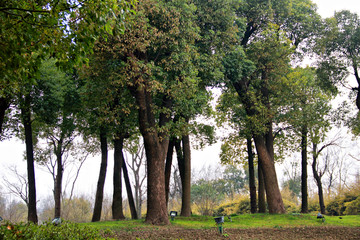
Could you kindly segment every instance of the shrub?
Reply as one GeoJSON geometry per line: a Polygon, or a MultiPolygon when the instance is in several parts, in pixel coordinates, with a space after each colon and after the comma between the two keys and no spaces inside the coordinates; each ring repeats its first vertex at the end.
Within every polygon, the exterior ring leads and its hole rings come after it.
{"type": "Polygon", "coordinates": [[[41,225],[37,225],[32,223],[25,223],[13,224],[8,222],[4,222],[0,227],[0,239],[40,239],[44,240],[71,239],[104,239],[99,232],[95,229],[69,222],[64,222],[60,225],[56,226],[51,223],[47,222],[41,225]]]}
{"type": "Polygon", "coordinates": [[[297,204],[293,202],[286,199],[283,199],[284,206],[286,210],[287,213],[299,213],[300,211],[300,207],[296,205],[297,204]]]}
{"type": "Polygon", "coordinates": [[[345,203],[345,204],[346,210],[345,208],[344,214],[349,215],[359,215],[360,213],[360,197],[357,197],[357,199],[350,202],[345,203]]]}
{"type": "MultiPolygon", "coordinates": [[[[346,196],[336,198],[327,205],[326,209],[329,215],[338,216],[346,214],[345,211],[347,207],[347,203],[349,203],[357,199],[359,197],[354,194],[350,193],[348,193],[344,195],[346,196]]],[[[356,204],[355,202],[354,204],[356,204]]],[[[350,212],[350,209],[349,210],[350,212]]]]}

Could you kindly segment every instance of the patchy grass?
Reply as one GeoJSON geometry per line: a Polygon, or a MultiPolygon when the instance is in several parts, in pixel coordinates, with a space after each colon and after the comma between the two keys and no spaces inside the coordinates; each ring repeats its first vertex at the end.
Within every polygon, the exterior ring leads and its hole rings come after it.
{"type": "MultiPolygon", "coordinates": [[[[332,226],[355,227],[360,227],[360,215],[342,216],[341,217],[335,216],[325,216],[325,222],[316,218],[316,215],[310,214],[277,214],[273,215],[267,214],[243,214],[245,215],[232,216],[230,221],[226,216],[224,225],[225,228],[239,229],[262,228],[282,228],[301,227],[332,226]]],[[[145,223],[144,220],[134,220],[110,221],[91,223],[84,223],[85,225],[100,229],[108,229],[114,231],[130,231],[162,230],[174,227],[188,229],[208,229],[216,227],[216,225],[213,217],[203,216],[193,216],[189,218],[177,217],[174,221],[170,221],[171,224],[167,226],[155,226],[145,223]]]]}

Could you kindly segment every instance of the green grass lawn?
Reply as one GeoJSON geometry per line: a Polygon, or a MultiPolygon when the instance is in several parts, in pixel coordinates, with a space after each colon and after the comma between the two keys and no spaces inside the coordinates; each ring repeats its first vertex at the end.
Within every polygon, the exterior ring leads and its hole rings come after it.
{"type": "MultiPolygon", "coordinates": [[[[360,227],[360,215],[342,216],[341,217],[335,216],[325,216],[325,223],[315,217],[317,215],[309,214],[301,214],[297,215],[289,214],[278,215],[262,214],[243,214],[245,215],[231,216],[232,222],[226,217],[225,218],[224,228],[240,228],[244,229],[253,228],[281,228],[285,227],[324,226],[337,226],[356,227],[360,227]]],[[[167,226],[154,226],[144,223],[144,220],[107,221],[92,223],[84,223],[85,225],[105,230],[106,229],[117,231],[134,231],[156,229],[167,227],[191,228],[192,229],[206,229],[215,227],[216,225],[213,217],[199,216],[193,216],[189,218],[178,217],[173,221],[171,221],[171,225],[167,226]]]]}

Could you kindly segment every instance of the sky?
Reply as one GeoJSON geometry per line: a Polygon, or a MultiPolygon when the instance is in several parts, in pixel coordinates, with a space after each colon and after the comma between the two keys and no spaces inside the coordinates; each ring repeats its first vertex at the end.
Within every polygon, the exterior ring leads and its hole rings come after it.
{"type": "MultiPolygon", "coordinates": [[[[16,165],[19,172],[26,174],[26,163],[23,156],[25,149],[25,145],[18,140],[12,139],[13,140],[0,142],[0,182],[2,182],[2,177],[6,175],[9,179],[10,177],[7,170],[10,165],[16,165]]],[[[78,179],[76,191],[80,194],[95,195],[96,187],[100,164],[100,156],[92,157],[86,161],[78,179]]],[[[324,18],[332,16],[335,11],[339,11],[345,9],[358,13],[360,16],[360,0],[314,0],[312,1],[318,5],[318,12],[324,18]]],[[[195,170],[199,171],[202,167],[211,165],[212,166],[217,167],[219,162],[219,158],[218,156],[221,143],[217,143],[200,151],[192,150],[192,165],[193,171],[195,170]]],[[[38,199],[41,202],[47,201],[46,197],[52,195],[52,179],[50,175],[43,170],[36,168],[36,179],[38,199]]],[[[106,180],[105,193],[109,196],[111,195],[112,173],[111,171],[113,166],[112,154],[112,150],[109,154],[108,168],[108,172],[106,180]]],[[[2,187],[2,192],[6,191],[4,187],[2,187]]],[[[67,177],[65,172],[65,182],[67,177]]]]}

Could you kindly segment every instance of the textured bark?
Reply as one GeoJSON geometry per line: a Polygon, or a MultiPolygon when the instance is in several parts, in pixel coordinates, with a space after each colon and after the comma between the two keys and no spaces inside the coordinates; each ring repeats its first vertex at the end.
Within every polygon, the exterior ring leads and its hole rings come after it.
{"type": "Polygon", "coordinates": [[[266,202],[265,189],[265,185],[264,180],[262,166],[261,167],[261,162],[259,159],[258,166],[258,212],[261,213],[265,213],[266,211],[266,202]]]}
{"type": "Polygon", "coordinates": [[[113,183],[113,192],[112,213],[112,218],[116,220],[125,219],[125,217],[123,213],[122,198],[122,181],[121,177],[122,165],[124,161],[122,152],[123,150],[123,144],[124,138],[121,134],[114,138],[114,162],[113,183]]]}
{"type": "Polygon", "coordinates": [[[31,122],[31,97],[28,95],[26,95],[23,100],[23,102],[21,105],[21,111],[22,119],[24,127],[25,134],[26,154],[27,163],[28,185],[28,197],[29,195],[28,204],[28,221],[36,223],[38,222],[36,203],[36,188],[35,175],[34,164],[33,141],[33,136],[31,122]]]}
{"type": "MultiPolygon", "coordinates": [[[[155,225],[170,224],[168,217],[167,210],[165,188],[165,160],[167,153],[169,141],[169,136],[165,133],[159,133],[157,130],[157,126],[152,105],[153,104],[151,94],[147,89],[146,83],[143,85],[136,86],[135,91],[133,88],[133,93],[136,99],[137,104],[139,108],[139,124],[141,133],[143,137],[147,161],[147,169],[148,173],[147,184],[147,209],[146,222],[155,225]]],[[[158,120],[160,127],[163,126],[171,120],[168,117],[162,114],[158,120]]],[[[163,102],[165,105],[169,104],[169,100],[164,98],[163,102]]]]}
{"type": "Polygon", "coordinates": [[[179,165],[182,187],[182,201],[181,212],[181,216],[188,217],[192,216],[191,215],[191,157],[190,140],[189,135],[185,135],[187,136],[183,136],[182,140],[183,148],[183,161],[180,169],[180,163],[179,165]]]}
{"type": "Polygon", "coordinates": [[[105,183],[107,166],[108,154],[107,137],[106,133],[104,129],[101,129],[100,132],[101,155],[101,163],[98,181],[97,184],[97,188],[96,192],[95,201],[92,219],[92,222],[100,221],[101,217],[102,206],[103,198],[104,185],[105,183]]]}
{"type": "Polygon", "coordinates": [[[321,179],[322,176],[319,175],[316,168],[317,164],[317,155],[318,157],[317,150],[317,145],[315,144],[313,144],[313,151],[314,155],[313,156],[312,169],[314,177],[315,180],[318,188],[318,193],[320,209],[321,214],[325,214],[325,205],[324,201],[322,184],[321,179]]]}
{"type": "Polygon", "coordinates": [[[54,186],[54,193],[55,209],[54,218],[60,218],[61,216],[61,200],[62,186],[63,172],[62,153],[62,140],[60,140],[57,147],[54,146],[57,160],[57,171],[54,186]]]}
{"type": "Polygon", "coordinates": [[[248,162],[249,166],[249,181],[250,197],[251,213],[256,213],[257,211],[257,206],[256,187],[255,180],[254,161],[254,156],[252,146],[252,142],[251,138],[248,138],[247,141],[248,162]]]}
{"type": "Polygon", "coordinates": [[[6,110],[9,108],[10,104],[10,98],[8,98],[0,97],[0,135],[2,132],[2,127],[4,122],[5,114],[6,110]]]}
{"type": "Polygon", "coordinates": [[[130,182],[128,173],[127,168],[125,161],[125,159],[123,155],[123,152],[121,152],[122,156],[122,161],[123,159],[122,166],[124,176],[125,184],[127,192],[128,200],[129,205],[132,219],[138,219],[138,215],[136,209],[132,192],[131,188],[131,184],[130,182]]]}
{"type": "Polygon", "coordinates": [[[279,187],[273,159],[266,146],[266,141],[264,137],[260,136],[255,136],[254,139],[257,152],[260,157],[261,164],[263,172],[265,183],[266,197],[269,209],[269,213],[273,214],[278,213],[286,213],[282,199],[279,187]]]}
{"type": "Polygon", "coordinates": [[[168,204],[169,195],[170,189],[170,184],[171,170],[173,158],[173,153],[175,141],[174,139],[171,139],[169,142],[168,150],[166,159],[165,170],[165,183],[166,201],[167,206],[168,204]]]}
{"type": "Polygon", "coordinates": [[[301,132],[302,136],[301,143],[301,159],[302,157],[301,164],[301,170],[302,168],[301,175],[301,200],[302,198],[301,207],[301,213],[308,213],[308,190],[307,181],[308,177],[307,170],[307,135],[308,133],[306,125],[302,130],[301,132]]]}

